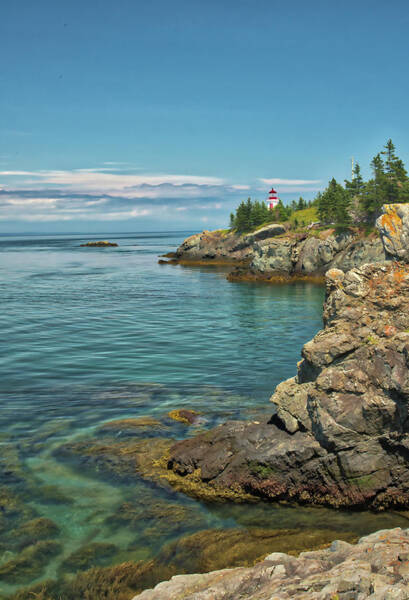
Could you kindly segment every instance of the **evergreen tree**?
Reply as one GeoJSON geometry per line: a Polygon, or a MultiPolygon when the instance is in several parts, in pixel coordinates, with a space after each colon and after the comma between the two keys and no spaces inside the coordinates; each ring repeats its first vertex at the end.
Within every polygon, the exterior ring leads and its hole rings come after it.
{"type": "Polygon", "coordinates": [[[379,153],[371,160],[371,166],[373,173],[373,178],[367,182],[362,192],[362,199],[361,204],[366,218],[372,221],[376,218],[385,199],[386,178],[385,171],[385,165],[380,153],[379,153]]]}
{"type": "Polygon", "coordinates": [[[251,216],[251,221],[252,227],[257,227],[265,222],[268,216],[266,213],[268,210],[265,204],[258,201],[255,201],[252,207],[251,216]]]}
{"type": "Polygon", "coordinates": [[[350,194],[333,178],[332,178],[325,191],[317,196],[317,200],[318,212],[321,222],[325,224],[346,225],[351,222],[350,209],[350,194]]]}
{"type": "Polygon", "coordinates": [[[362,177],[360,167],[358,163],[356,163],[353,170],[353,178],[351,181],[345,180],[345,187],[352,197],[360,196],[363,190],[365,184],[362,177]]]}
{"type": "Polygon", "coordinates": [[[249,224],[247,218],[247,214],[246,205],[244,201],[242,201],[236,210],[235,221],[235,227],[238,233],[242,233],[249,229],[249,224]]]}
{"type": "Polygon", "coordinates": [[[281,221],[286,221],[287,219],[287,211],[282,202],[280,198],[276,208],[278,215],[278,220],[281,221]]]}

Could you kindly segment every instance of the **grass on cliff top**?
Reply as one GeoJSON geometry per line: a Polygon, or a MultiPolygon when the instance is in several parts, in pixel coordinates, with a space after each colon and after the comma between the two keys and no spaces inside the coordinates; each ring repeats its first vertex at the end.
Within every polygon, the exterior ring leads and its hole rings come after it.
{"type": "Polygon", "coordinates": [[[316,207],[310,207],[305,209],[294,212],[290,217],[289,222],[294,225],[296,222],[300,226],[307,226],[312,223],[319,221],[318,213],[316,207]]]}

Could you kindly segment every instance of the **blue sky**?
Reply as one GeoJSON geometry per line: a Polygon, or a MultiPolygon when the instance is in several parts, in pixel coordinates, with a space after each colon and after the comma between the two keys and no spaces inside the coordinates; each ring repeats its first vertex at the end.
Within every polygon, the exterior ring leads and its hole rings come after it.
{"type": "Polygon", "coordinates": [[[71,0],[67,2],[21,0],[2,4],[0,25],[0,233],[25,231],[72,232],[199,229],[226,226],[230,210],[244,197],[265,198],[272,180],[285,202],[302,195],[310,199],[333,175],[341,181],[350,174],[350,156],[358,158],[367,176],[370,159],[391,136],[402,159],[409,164],[408,57],[409,8],[406,1],[332,1],[152,0],[148,3],[137,0],[71,0]]]}

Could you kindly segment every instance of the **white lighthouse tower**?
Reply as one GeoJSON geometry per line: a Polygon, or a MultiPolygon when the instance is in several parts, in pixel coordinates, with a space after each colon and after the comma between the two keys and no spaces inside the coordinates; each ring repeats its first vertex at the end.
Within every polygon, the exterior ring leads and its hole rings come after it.
{"type": "Polygon", "coordinates": [[[269,194],[268,200],[269,210],[273,210],[278,204],[279,203],[279,199],[277,193],[277,191],[273,188],[270,189],[269,194]]]}

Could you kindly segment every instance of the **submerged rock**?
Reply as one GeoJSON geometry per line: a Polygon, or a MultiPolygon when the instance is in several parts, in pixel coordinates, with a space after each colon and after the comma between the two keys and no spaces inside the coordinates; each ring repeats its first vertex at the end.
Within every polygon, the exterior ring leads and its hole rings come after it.
{"type": "Polygon", "coordinates": [[[183,423],[187,425],[191,425],[196,423],[201,413],[193,410],[181,409],[176,409],[169,412],[168,415],[173,420],[183,423]]]}
{"type": "Polygon", "coordinates": [[[155,464],[167,454],[172,441],[167,439],[155,438],[154,442],[150,439],[141,439],[125,436],[127,437],[109,437],[101,439],[89,439],[76,442],[70,442],[62,445],[54,451],[54,455],[61,460],[66,460],[82,469],[86,468],[101,476],[107,476],[111,479],[131,480],[140,477],[160,477],[160,468],[155,464]]]}
{"type": "Polygon", "coordinates": [[[267,556],[265,560],[250,568],[225,569],[200,575],[179,575],[137,595],[133,600],[169,600],[232,600],[238,598],[245,598],[249,600],[266,600],[294,598],[301,600],[345,600],[349,599],[362,600],[369,598],[376,600],[409,600],[409,531],[398,528],[390,531],[380,531],[361,539],[355,546],[343,541],[335,541],[329,549],[302,553],[298,558],[279,552],[275,552],[267,556]]]}

